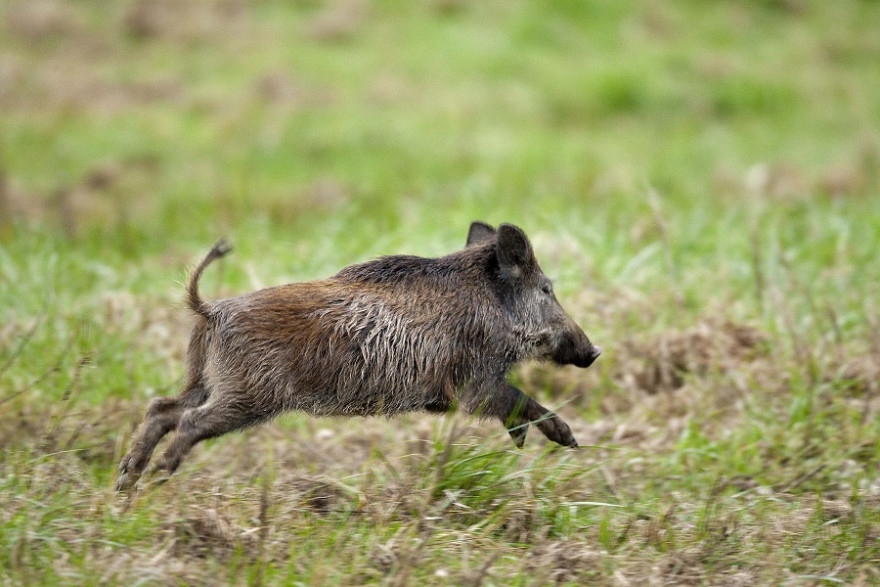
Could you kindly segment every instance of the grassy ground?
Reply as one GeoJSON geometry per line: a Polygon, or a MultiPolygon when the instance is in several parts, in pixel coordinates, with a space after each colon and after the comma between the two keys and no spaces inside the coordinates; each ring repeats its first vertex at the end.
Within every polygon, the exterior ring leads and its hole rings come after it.
{"type": "Polygon", "coordinates": [[[2,584],[549,584],[872,584],[880,582],[880,307],[880,36],[880,5],[867,1],[571,2],[138,0],[116,1],[2,0],[0,4],[0,571],[2,584]],[[231,237],[237,252],[205,275],[204,292],[214,298],[277,283],[326,276],[351,263],[387,253],[438,255],[461,247],[471,219],[516,222],[528,232],[565,305],[606,353],[587,371],[526,364],[512,378],[544,403],[558,408],[585,448],[555,452],[534,431],[525,450],[513,450],[504,431],[463,417],[335,420],[292,414],[261,428],[200,445],[171,482],[130,499],[113,494],[115,467],[151,397],[177,392],[190,319],[182,309],[182,279],[218,236],[231,237]]]}

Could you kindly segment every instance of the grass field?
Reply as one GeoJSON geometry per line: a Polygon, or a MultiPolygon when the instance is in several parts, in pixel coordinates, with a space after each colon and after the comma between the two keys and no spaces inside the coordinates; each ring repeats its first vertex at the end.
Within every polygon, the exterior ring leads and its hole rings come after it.
{"type": "Polygon", "coordinates": [[[544,585],[549,584],[863,585],[880,583],[880,143],[880,4],[866,0],[772,0],[689,2],[249,0],[0,0],[0,584],[544,585]],[[512,374],[518,385],[568,420],[583,448],[555,451],[535,430],[517,451],[501,427],[456,415],[345,420],[290,414],[271,424],[200,445],[169,483],[127,497],[114,494],[115,468],[152,397],[178,392],[190,322],[181,300],[187,271],[221,235],[234,241],[236,252],[205,274],[203,293],[213,299],[279,283],[329,276],[345,265],[393,252],[433,256],[460,249],[473,219],[522,225],[564,305],[605,353],[588,371],[529,363],[512,374]]]}

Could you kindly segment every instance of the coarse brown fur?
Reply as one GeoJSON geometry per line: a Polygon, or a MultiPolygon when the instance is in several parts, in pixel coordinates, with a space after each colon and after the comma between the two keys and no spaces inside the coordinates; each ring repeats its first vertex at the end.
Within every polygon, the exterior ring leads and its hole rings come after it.
{"type": "Polygon", "coordinates": [[[471,225],[466,249],[436,259],[393,255],[346,268],[329,279],[272,287],[234,298],[207,303],[198,295],[198,280],[206,266],[229,251],[227,244],[218,242],[193,273],[187,288],[187,304],[199,316],[189,343],[186,386],[180,396],[153,400],[143,425],[119,468],[118,491],[132,486],[141,475],[160,439],[172,429],[177,433],[156,467],[171,474],[197,442],[262,422],[291,409],[318,415],[386,415],[414,411],[447,412],[460,405],[471,414],[499,419],[508,428],[515,443],[522,447],[529,422],[535,424],[549,439],[565,446],[578,446],[567,424],[505,380],[513,364],[532,357],[587,367],[600,352],[560,306],[535,259],[528,239],[518,227],[502,224],[498,230],[477,221],[471,225]]]}

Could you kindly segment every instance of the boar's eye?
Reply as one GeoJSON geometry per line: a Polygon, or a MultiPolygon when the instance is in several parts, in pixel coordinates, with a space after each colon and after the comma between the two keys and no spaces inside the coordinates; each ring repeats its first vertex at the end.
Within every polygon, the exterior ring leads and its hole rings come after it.
{"type": "Polygon", "coordinates": [[[552,289],[552,285],[550,282],[546,282],[548,283],[543,284],[541,288],[542,293],[546,295],[552,295],[553,290],[552,289]]]}

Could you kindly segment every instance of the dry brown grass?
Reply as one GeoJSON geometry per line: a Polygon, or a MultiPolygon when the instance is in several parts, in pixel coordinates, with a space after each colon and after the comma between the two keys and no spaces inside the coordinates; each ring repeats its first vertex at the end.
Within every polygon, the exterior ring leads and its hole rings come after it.
{"type": "MultiPolygon", "coordinates": [[[[585,443],[603,444],[606,448],[543,452],[540,439],[506,465],[519,479],[504,494],[485,502],[468,500],[465,485],[436,492],[444,463],[436,442],[464,447],[467,456],[507,448],[505,435],[462,417],[441,418],[410,416],[389,422],[383,419],[321,420],[297,417],[218,441],[196,451],[193,459],[169,483],[141,491],[129,499],[112,494],[110,486],[96,487],[88,470],[115,462],[126,440],[116,424],[129,413],[134,427],[143,406],[124,401],[98,407],[55,405],[50,415],[27,406],[3,414],[4,447],[30,447],[35,464],[22,497],[4,507],[4,521],[26,513],[33,503],[63,491],[77,510],[76,517],[62,516],[53,532],[58,539],[86,540],[86,555],[111,583],[149,577],[156,581],[210,582],[219,576],[242,579],[243,569],[291,567],[312,574],[321,561],[311,561],[297,550],[295,534],[317,528],[338,543],[335,553],[358,581],[414,584],[414,572],[440,583],[490,584],[528,576],[528,584],[701,584],[738,585],[797,577],[783,567],[792,562],[764,551],[767,545],[790,543],[822,526],[858,525],[861,513],[876,506],[877,496],[869,491],[856,501],[844,497],[820,498],[801,492],[821,471],[809,470],[769,488],[753,476],[720,477],[703,497],[673,492],[659,508],[637,505],[660,473],[656,467],[675,454],[680,434],[700,412],[701,387],[773,355],[760,350],[767,336],[726,321],[702,321],[698,326],[625,346],[626,361],[650,365],[649,373],[676,372],[682,379],[657,377],[648,388],[640,377],[618,379],[615,367],[605,375],[632,387],[625,392],[639,399],[628,408],[608,412],[591,422],[565,414],[585,443]],[[581,532],[562,537],[547,522],[545,496],[538,488],[544,475],[569,475],[554,482],[551,499],[558,503],[609,501],[636,507],[604,512],[581,532]],[[101,547],[127,519],[151,521],[142,531],[149,547],[108,553],[101,547]],[[651,413],[661,410],[661,396],[678,407],[665,409],[662,428],[651,413]],[[709,324],[718,324],[719,341],[708,345],[709,324]],[[382,529],[369,539],[360,533],[370,528],[382,529]],[[446,555],[460,558],[451,567],[446,555]],[[748,553],[764,553],[751,561],[748,553]],[[447,552],[438,559],[436,547],[447,552]]],[[[529,367],[522,376],[532,384],[545,382],[552,395],[561,397],[578,389],[575,374],[529,367]]],[[[78,572],[71,562],[60,556],[52,565],[59,574],[78,572]]],[[[726,430],[742,426],[747,415],[740,411],[724,420],[726,430]]],[[[21,542],[20,569],[29,565],[29,545],[21,542]]],[[[879,526],[869,523],[863,541],[875,540],[879,526]]],[[[858,580],[870,581],[870,571],[858,580]]]]}

